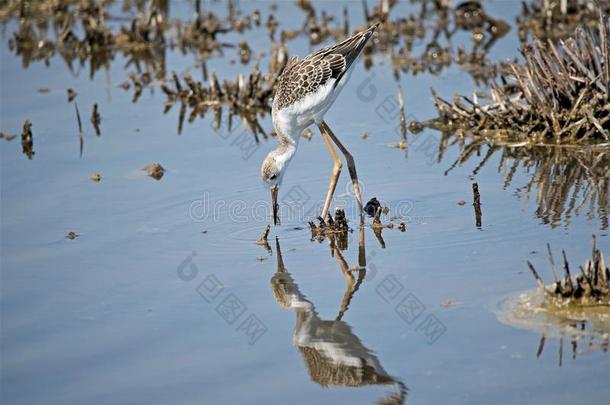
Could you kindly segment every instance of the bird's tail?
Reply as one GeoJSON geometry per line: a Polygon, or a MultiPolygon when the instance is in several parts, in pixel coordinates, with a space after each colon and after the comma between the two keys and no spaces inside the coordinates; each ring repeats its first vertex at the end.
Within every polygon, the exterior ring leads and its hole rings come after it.
{"type": "Polygon", "coordinates": [[[358,57],[366,44],[380,24],[378,22],[367,29],[356,34],[329,49],[329,53],[334,53],[341,54],[345,59],[346,66],[345,71],[348,71],[351,65],[358,57]]]}

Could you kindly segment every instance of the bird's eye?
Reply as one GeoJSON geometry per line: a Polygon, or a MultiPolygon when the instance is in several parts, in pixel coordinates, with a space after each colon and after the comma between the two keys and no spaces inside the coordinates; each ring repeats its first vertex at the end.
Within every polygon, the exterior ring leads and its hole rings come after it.
{"type": "Polygon", "coordinates": [[[277,178],[277,174],[273,174],[269,179],[271,180],[275,180],[277,178]]]}

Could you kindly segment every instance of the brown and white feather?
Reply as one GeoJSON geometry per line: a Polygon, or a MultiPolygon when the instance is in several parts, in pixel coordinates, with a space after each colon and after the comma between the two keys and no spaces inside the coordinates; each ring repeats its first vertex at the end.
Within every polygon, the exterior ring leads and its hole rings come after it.
{"type": "Polygon", "coordinates": [[[300,61],[295,56],[291,59],[280,76],[278,86],[273,103],[273,110],[280,110],[298,102],[310,94],[315,92],[327,83],[330,79],[335,79],[335,87],[350,68],[361,52],[368,40],[374,32],[378,23],[369,28],[331,47],[321,49],[309,55],[300,61]]]}

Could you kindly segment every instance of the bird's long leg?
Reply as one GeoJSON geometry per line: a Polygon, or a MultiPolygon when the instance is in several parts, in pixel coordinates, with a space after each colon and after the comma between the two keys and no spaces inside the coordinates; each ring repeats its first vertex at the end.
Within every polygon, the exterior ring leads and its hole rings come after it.
{"type": "Polygon", "coordinates": [[[366,262],[365,236],[364,227],[360,227],[359,234],[359,248],[358,263],[361,270],[362,271],[364,271],[367,265],[366,262]]]}
{"type": "Polygon", "coordinates": [[[322,132],[326,132],[341,151],[345,157],[348,168],[353,185],[355,197],[357,201],[359,207],[361,224],[364,224],[363,206],[355,164],[353,157],[334,134],[327,124],[323,120],[320,125],[322,132]]]}
{"type": "Polygon", "coordinates": [[[365,240],[365,227],[361,225],[359,232],[359,245],[358,266],[352,269],[350,269],[339,248],[335,246],[332,247],[333,255],[337,260],[347,282],[347,286],[336,321],[337,320],[341,320],[348,309],[351,301],[354,295],[364,280],[366,275],[366,263],[365,240]],[[354,278],[352,271],[358,271],[358,279],[354,278]]]}
{"type": "Polygon", "coordinates": [[[322,126],[318,125],[320,131],[325,142],[326,146],[334,161],[334,165],[327,193],[326,199],[324,204],[322,213],[321,217],[326,220],[327,215],[339,177],[340,177],[342,167],[342,163],[336,152],[328,135],[325,131],[322,126]]]}
{"type": "Polygon", "coordinates": [[[337,260],[347,283],[347,285],[336,320],[341,320],[344,314],[348,309],[349,305],[354,293],[354,283],[355,279],[349,268],[348,264],[341,253],[340,249],[334,246],[333,250],[333,254],[337,260]]]}

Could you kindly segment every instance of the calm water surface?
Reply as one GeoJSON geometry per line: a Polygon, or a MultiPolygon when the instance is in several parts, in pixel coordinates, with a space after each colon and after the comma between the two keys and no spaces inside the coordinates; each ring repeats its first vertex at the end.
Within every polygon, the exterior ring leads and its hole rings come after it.
{"type": "MultiPolygon", "coordinates": [[[[369,227],[364,231],[368,269],[356,290],[343,273],[341,257],[325,242],[310,241],[308,225],[324,197],[332,163],[316,130],[311,141],[303,140],[283,184],[283,224],[270,232],[272,255],[254,243],[268,222],[268,191],[262,187],[258,167],[275,142],[265,141],[246,153],[239,139],[241,130],[214,129],[211,114],[190,124],[177,136],[178,107],[163,115],[164,96],[158,87],[146,89],[137,103],[118,85],[127,78],[124,61],[117,55],[109,71],[98,71],[90,81],[86,69],[73,76],[59,58],[23,69],[20,60],[6,48],[10,23],[1,48],[1,130],[19,134],[25,118],[33,123],[35,157],[30,161],[22,154],[19,139],[1,143],[1,236],[2,402],[7,404],[80,403],[373,403],[407,386],[407,404],[553,404],[577,402],[604,403],[609,399],[609,354],[588,349],[583,341],[574,359],[566,341],[560,368],[558,339],[549,339],[541,356],[536,358],[539,334],[498,323],[494,311],[501,298],[535,286],[525,260],[547,269],[545,243],[565,252],[576,267],[590,255],[590,235],[595,233],[606,255],[609,245],[607,226],[598,210],[587,216],[586,209],[550,224],[538,215],[536,189],[528,201],[518,190],[531,180],[532,172],[519,167],[507,188],[498,153],[473,176],[480,156],[444,174],[461,152],[457,145],[448,147],[440,163],[437,158],[439,133],[428,129],[410,139],[409,155],[386,144],[398,141],[397,119],[389,120],[378,107],[397,92],[388,61],[379,55],[368,71],[360,64],[326,120],[355,156],[366,199],[377,196],[407,223],[407,231],[383,230],[384,249],[369,227]],[[66,88],[76,88],[85,130],[84,152],[81,159],[74,107],[66,101],[66,88]],[[482,204],[482,227],[475,227],[471,182],[478,181],[482,204]],[[159,182],[145,176],[140,169],[155,160],[168,170],[159,182]],[[102,136],[96,137],[88,119],[93,102],[100,104],[102,136]],[[285,272],[278,273],[276,235],[280,242],[285,272]],[[93,171],[103,174],[100,184],[88,180],[93,171]],[[288,202],[296,199],[300,204],[291,215],[288,202]],[[81,235],[73,241],[64,237],[70,230],[81,235]],[[447,299],[457,304],[448,307],[441,305],[447,299]],[[47,86],[49,94],[36,91],[47,86]]],[[[455,92],[470,93],[476,83],[455,64],[438,76],[427,74],[401,76],[408,119],[427,119],[435,116],[430,86],[449,99],[455,92]]],[[[212,58],[207,67],[228,79],[251,68],[228,60],[238,58],[230,48],[225,58],[212,58]]],[[[492,48],[489,57],[495,60],[516,56],[519,45],[514,28],[492,48]]],[[[169,52],[167,70],[201,77],[192,58],[169,52]]],[[[282,2],[275,13],[283,27],[300,26],[304,15],[290,4],[282,2]]],[[[355,228],[356,218],[345,169],[337,189],[337,204],[345,207],[355,228]]],[[[487,4],[489,13],[513,23],[518,4],[496,1],[487,4]]],[[[349,235],[349,249],[340,252],[349,268],[358,264],[358,230],[349,235]]],[[[247,33],[252,49],[268,50],[269,42],[264,27],[247,33]]],[[[303,56],[311,49],[303,37],[290,42],[289,51],[303,56]]],[[[360,1],[348,4],[353,24],[361,23],[360,1]]],[[[243,9],[260,8],[266,18],[270,3],[241,4],[243,9]]],[[[170,11],[188,18],[193,11],[185,3],[170,11]]],[[[260,123],[269,133],[272,124],[268,115],[260,123]]],[[[224,14],[224,5],[215,2],[209,6],[224,14]]],[[[337,5],[324,2],[321,6],[332,12],[337,5]]]]}

